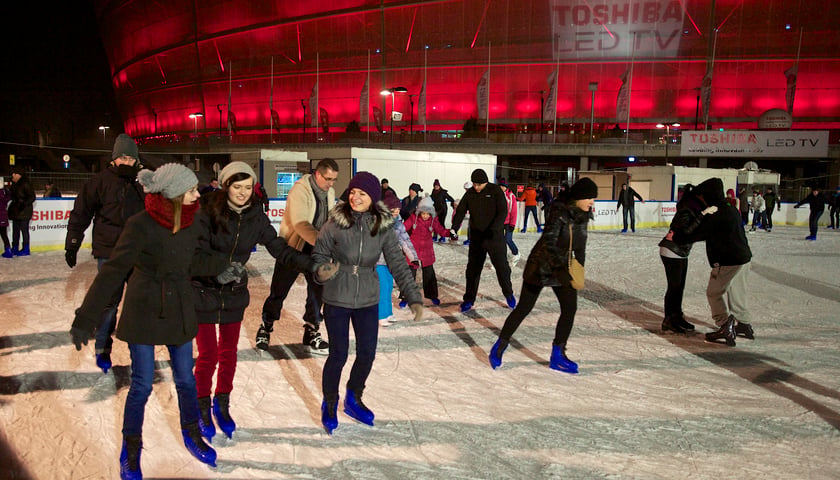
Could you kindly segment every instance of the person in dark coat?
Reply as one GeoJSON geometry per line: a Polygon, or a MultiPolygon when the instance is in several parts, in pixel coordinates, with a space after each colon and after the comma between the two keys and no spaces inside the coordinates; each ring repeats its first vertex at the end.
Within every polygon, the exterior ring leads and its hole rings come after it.
{"type": "Polygon", "coordinates": [[[715,206],[719,209],[713,214],[705,215],[699,226],[694,231],[675,231],[674,242],[681,244],[705,241],[707,257],[711,270],[706,293],[712,316],[719,329],[705,334],[705,341],[714,343],[723,339],[728,346],[735,346],[737,335],[750,339],[754,338],[751,317],[747,304],[748,297],[747,282],[752,255],[746,236],[740,213],[725,200],[722,180],[718,178],[710,178],[699,184],[694,191],[697,198],[707,207],[715,206]]]}
{"type": "MultiPolygon", "coordinates": [[[[192,282],[196,296],[196,312],[199,326],[196,341],[198,352],[195,373],[202,434],[210,441],[216,433],[211,414],[211,390],[215,373],[216,377],[212,411],[221,430],[231,439],[236,426],[229,412],[230,395],[236,370],[238,343],[245,310],[250,302],[247,271],[243,270],[240,277],[232,282],[222,285],[214,275],[193,277],[192,282]]],[[[202,198],[202,207],[196,215],[200,248],[216,252],[242,265],[247,263],[255,245],[262,244],[285,267],[301,272],[313,272],[316,266],[310,256],[299,252],[288,245],[283,237],[278,236],[269,219],[262,209],[255,190],[256,174],[247,163],[236,161],[227,165],[220,173],[221,189],[202,198]]]]}
{"type": "MultiPolygon", "coordinates": [[[[113,249],[128,219],[144,209],[144,193],[142,187],[137,181],[137,175],[140,167],[138,147],[133,139],[126,134],[120,134],[115,141],[112,151],[112,161],[108,167],[88,180],[81,188],[69,217],[65,245],[65,259],[68,266],[73,269],[77,263],[77,255],[83,242],[85,230],[93,223],[92,240],[92,253],[99,269],[110,257],[113,249]]],[[[112,336],[116,325],[117,309],[122,297],[122,286],[103,312],[101,324],[96,328],[95,358],[97,366],[106,374],[112,365],[111,354],[113,342],[112,336]]],[[[128,274],[121,284],[128,279],[128,274]]]]}
{"type": "Polygon", "coordinates": [[[694,186],[689,184],[684,187],[682,195],[676,207],[676,212],[670,224],[669,231],[659,243],[659,249],[660,257],[665,269],[667,284],[667,288],[664,299],[664,318],[661,325],[662,330],[666,332],[685,333],[695,331],[695,326],[687,321],[682,310],[682,303],[689,262],[688,258],[692,247],[692,243],[678,243],[674,241],[675,232],[679,232],[684,235],[690,235],[698,228],[704,216],[715,213],[719,207],[715,206],[708,207],[693,193],[694,186]]]}
{"type": "Polygon", "coordinates": [[[764,195],[764,200],[766,207],[765,213],[766,225],[766,231],[771,232],[773,226],[772,219],[774,208],[780,211],[781,209],[781,203],[777,195],[772,187],[768,187],[764,195]]]}
{"type": "MultiPolygon", "coordinates": [[[[348,202],[340,202],[330,211],[329,219],[319,233],[313,253],[314,260],[319,264],[332,262],[340,264],[337,274],[323,285],[324,320],[330,340],[329,354],[323,368],[322,383],[323,398],[321,420],[326,431],[331,434],[338,425],[337,410],[341,374],[348,357],[349,345],[349,328],[352,323],[356,344],[356,357],[347,382],[344,411],[355,420],[373,426],[374,414],[362,401],[362,394],[374,361],[378,338],[378,323],[379,283],[376,266],[382,254],[389,269],[417,320],[422,319],[423,309],[421,296],[392,228],[392,215],[381,201],[381,186],[378,179],[370,172],[358,172],[351,180],[348,187],[348,202]]],[[[326,277],[318,275],[318,280],[324,283],[326,277]]]]}
{"type": "Polygon", "coordinates": [[[540,293],[544,287],[551,287],[558,300],[561,313],[556,326],[549,366],[553,369],[572,374],[578,373],[578,365],[566,356],[566,344],[572,329],[577,307],[577,291],[571,285],[571,277],[569,273],[569,260],[572,254],[577,261],[585,265],[586,257],[587,225],[592,215],[591,211],[597,194],[597,185],[590,178],[581,178],[572,186],[565,200],[554,199],[541,237],[530,252],[523,274],[523,284],[518,305],[507,317],[497,340],[491,349],[489,359],[492,369],[501,366],[503,354],[516,330],[534,307],[540,293]]]}
{"type": "Polygon", "coordinates": [[[387,191],[388,191],[392,192],[394,196],[398,199],[399,199],[399,197],[396,192],[393,188],[389,186],[389,180],[386,178],[382,178],[381,181],[382,197],[380,197],[384,199],[387,191]]]}
{"type": "Polygon", "coordinates": [[[628,228],[628,215],[630,220],[630,226],[631,232],[635,232],[635,201],[636,197],[643,204],[644,200],[632,187],[628,187],[626,183],[621,185],[621,191],[617,202],[616,213],[622,206],[623,226],[622,233],[626,233],[628,228]]]}
{"type": "Polygon", "coordinates": [[[511,270],[506,257],[505,229],[504,224],[507,213],[507,202],[504,194],[499,186],[490,182],[484,169],[476,169],[471,173],[472,188],[467,190],[457,206],[449,236],[457,240],[457,233],[466,214],[470,215],[468,235],[470,240],[466,273],[466,288],[460,308],[461,312],[470,311],[477,296],[481,273],[488,254],[495,270],[498,281],[508,306],[513,309],[517,304],[510,279],[511,270]]]}
{"type": "Polygon", "coordinates": [[[45,192],[42,198],[61,198],[62,196],[61,191],[55,186],[54,182],[49,182],[45,183],[45,192]]]}
{"type": "Polygon", "coordinates": [[[829,195],[829,203],[828,201],[829,208],[830,224],[827,228],[834,229],[840,229],[840,186],[838,186],[833,194],[829,195]]]}
{"type": "Polygon", "coordinates": [[[0,236],[2,239],[4,246],[4,251],[1,256],[4,258],[13,258],[14,256],[11,250],[11,246],[8,235],[9,218],[8,213],[8,204],[11,198],[11,191],[4,186],[0,186],[0,236]]]}
{"type": "MultiPolygon", "coordinates": [[[[449,194],[447,190],[442,188],[438,179],[434,179],[433,188],[431,195],[431,198],[434,206],[435,216],[443,227],[446,228],[447,210],[447,201],[451,206],[454,205],[455,199],[449,194]]],[[[445,237],[441,236],[440,239],[441,243],[445,242],[445,237]]],[[[437,233],[432,237],[437,240],[437,233]]]]}
{"type": "Polygon", "coordinates": [[[815,241],[817,235],[819,219],[825,210],[825,200],[820,191],[819,187],[814,186],[810,194],[804,198],[793,207],[798,208],[806,203],[810,206],[809,223],[809,228],[810,232],[809,236],[805,237],[806,240],[815,241]]]}
{"type": "Polygon", "coordinates": [[[30,233],[29,226],[33,213],[33,209],[36,196],[29,180],[22,168],[17,167],[13,169],[11,177],[13,182],[10,190],[11,198],[11,202],[8,207],[8,216],[12,223],[12,244],[11,253],[15,256],[26,256],[30,255],[30,233]]]}
{"type": "Polygon", "coordinates": [[[421,199],[419,195],[423,190],[420,185],[416,183],[412,183],[409,188],[409,192],[408,196],[404,197],[401,202],[401,208],[400,215],[402,220],[405,221],[415,210],[421,199]]]}
{"type": "Polygon", "coordinates": [[[102,313],[129,274],[123,306],[116,333],[119,339],[127,342],[131,356],[131,381],[125,404],[122,432],[123,438],[120,465],[121,478],[142,478],[140,463],[145,406],[152,391],[156,374],[155,350],[157,345],[166,345],[170,355],[170,364],[177,392],[182,436],[186,448],[203,463],[215,466],[216,452],[203,441],[198,423],[199,415],[193,366],[192,342],[198,331],[197,319],[190,275],[220,275],[220,282],[232,281],[236,266],[220,255],[197,249],[199,231],[193,221],[198,205],[197,179],[192,171],[181,164],[168,163],[154,171],[144,170],[139,173],[139,180],[149,193],[145,198],[145,210],[128,220],[109,258],[100,269],[75,316],[71,330],[73,344],[79,351],[100,323],[102,313]]]}

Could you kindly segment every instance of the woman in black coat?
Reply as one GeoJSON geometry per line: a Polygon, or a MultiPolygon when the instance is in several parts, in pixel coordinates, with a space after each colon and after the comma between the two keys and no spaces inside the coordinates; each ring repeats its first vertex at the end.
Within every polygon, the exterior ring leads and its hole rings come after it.
{"type": "Polygon", "coordinates": [[[30,255],[30,240],[29,223],[33,214],[33,206],[36,198],[34,191],[28,178],[24,175],[24,171],[19,168],[15,168],[12,173],[11,202],[8,207],[8,215],[13,227],[11,254],[17,256],[26,256],[30,255]],[[22,247],[18,248],[19,244],[22,235],[22,247]]]}
{"type": "MultiPolygon", "coordinates": [[[[216,377],[215,393],[212,404],[212,411],[218,425],[227,437],[231,438],[236,426],[229,413],[229,402],[236,370],[237,348],[244,313],[250,302],[247,271],[243,267],[232,282],[223,284],[214,276],[193,277],[192,284],[196,294],[196,313],[199,325],[196,340],[198,351],[195,370],[201,432],[210,442],[216,433],[211,413],[210,397],[214,373],[216,377]]],[[[244,265],[257,244],[264,245],[272,255],[287,267],[302,272],[314,272],[315,264],[311,257],[289,247],[283,237],[279,236],[264,211],[254,188],[256,175],[252,168],[244,162],[231,162],[220,172],[221,189],[208,194],[202,202],[203,206],[196,216],[199,230],[199,247],[219,253],[233,262],[244,265]]]]}
{"type": "Polygon", "coordinates": [[[542,235],[529,255],[523,276],[523,284],[518,305],[508,316],[497,340],[490,351],[489,360],[493,369],[501,366],[503,354],[512,336],[527,315],[531,312],[543,287],[552,287],[560,305],[561,314],[557,322],[550,360],[550,368],[572,374],[578,373],[578,365],[565,356],[566,344],[572,328],[577,307],[577,292],[571,285],[571,277],[569,273],[570,241],[574,258],[584,265],[587,234],[586,228],[597,193],[597,187],[591,179],[582,178],[571,187],[566,202],[559,198],[553,201],[542,235]]]}
{"type": "Polygon", "coordinates": [[[80,350],[100,323],[103,311],[130,272],[123,301],[123,307],[116,331],[117,338],[128,343],[131,356],[131,383],[126,398],[122,432],[123,445],[120,457],[121,478],[142,478],[140,467],[140,454],[145,407],[155,379],[155,345],[166,345],[170,355],[170,361],[177,392],[183,441],[189,452],[204,463],[215,466],[216,452],[202,440],[198,422],[199,415],[193,371],[192,341],[198,331],[192,287],[190,283],[190,275],[230,275],[232,268],[227,258],[197,249],[199,232],[193,221],[198,205],[197,179],[192,171],[180,164],[169,163],[154,171],[144,170],[138,174],[139,180],[149,193],[145,198],[145,210],[131,217],[127,222],[108,261],[103,264],[76,314],[71,333],[76,349],[80,350]]]}

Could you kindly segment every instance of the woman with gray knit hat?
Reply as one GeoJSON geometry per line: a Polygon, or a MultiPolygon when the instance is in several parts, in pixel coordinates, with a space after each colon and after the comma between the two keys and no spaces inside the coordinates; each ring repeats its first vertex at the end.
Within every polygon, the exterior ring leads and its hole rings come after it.
{"type": "Polygon", "coordinates": [[[190,275],[216,275],[229,277],[236,268],[220,255],[197,249],[199,229],[193,225],[198,203],[197,179],[192,171],[181,164],[169,163],[154,171],[144,170],[138,173],[139,181],[148,193],[145,197],[145,210],[131,217],[127,222],[108,261],[103,264],[76,314],[71,331],[72,341],[78,351],[85,344],[101,320],[102,311],[130,273],[123,302],[123,308],[116,332],[119,339],[128,343],[131,359],[131,383],[126,397],[122,431],[123,439],[120,457],[120,474],[123,479],[141,478],[140,457],[145,406],[151,393],[155,375],[155,345],[167,345],[177,393],[183,441],[189,452],[202,462],[215,467],[217,453],[203,441],[199,427],[199,414],[193,370],[192,341],[198,330],[190,275]]]}
{"type": "Polygon", "coordinates": [[[340,263],[337,275],[323,286],[324,320],[330,340],[329,354],[323,368],[322,381],[323,398],[321,421],[329,435],[338,425],[337,411],[341,373],[348,358],[349,342],[349,329],[352,322],[356,342],[356,357],[347,382],[344,413],[363,423],[373,426],[374,414],[362,401],[362,394],[374,361],[377,344],[379,324],[378,319],[379,283],[376,268],[380,255],[384,255],[388,267],[415,316],[415,320],[422,318],[422,298],[391,227],[393,220],[388,208],[380,201],[382,192],[379,180],[370,172],[359,172],[351,180],[348,187],[348,200],[337,204],[329,213],[329,219],[320,231],[312,256],[317,263],[340,263]]]}
{"type": "MultiPolygon", "coordinates": [[[[211,391],[214,375],[216,380],[212,407],[212,413],[219,427],[228,438],[232,438],[236,425],[230,414],[229,408],[237,362],[238,343],[245,310],[250,302],[247,271],[243,268],[236,279],[228,283],[222,282],[214,275],[193,276],[192,283],[197,299],[195,307],[198,320],[198,333],[196,339],[198,354],[195,367],[196,386],[200,413],[200,425],[203,436],[210,442],[216,432],[211,413],[211,391]]],[[[221,189],[203,197],[202,206],[196,216],[200,248],[215,252],[242,265],[247,263],[256,244],[264,245],[281,266],[301,272],[316,272],[316,266],[311,257],[289,246],[283,237],[279,236],[261,207],[261,202],[257,199],[255,187],[256,174],[248,164],[237,160],[224,167],[219,176],[221,189]]]]}
{"type": "Polygon", "coordinates": [[[549,366],[553,369],[572,374],[578,373],[578,365],[566,356],[566,344],[571,332],[577,307],[577,291],[571,285],[571,276],[569,272],[569,260],[573,255],[581,264],[585,264],[585,253],[587,237],[587,225],[592,215],[591,211],[598,193],[596,184],[590,178],[581,178],[571,188],[565,201],[559,198],[552,202],[548,217],[541,236],[531,251],[524,270],[522,289],[518,305],[508,316],[496,342],[491,349],[489,356],[490,366],[495,369],[501,365],[503,354],[512,336],[524,319],[532,310],[543,287],[551,287],[558,300],[561,311],[556,326],[549,366]]]}

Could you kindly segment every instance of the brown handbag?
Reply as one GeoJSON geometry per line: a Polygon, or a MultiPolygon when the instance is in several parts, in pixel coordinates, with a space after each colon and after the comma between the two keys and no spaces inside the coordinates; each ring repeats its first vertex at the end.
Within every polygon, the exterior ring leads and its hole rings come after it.
{"type": "Polygon", "coordinates": [[[577,259],[572,257],[572,239],[573,235],[572,226],[570,223],[569,228],[570,236],[568,268],[571,279],[570,286],[576,290],[580,290],[584,288],[585,284],[585,272],[584,267],[577,259]]]}

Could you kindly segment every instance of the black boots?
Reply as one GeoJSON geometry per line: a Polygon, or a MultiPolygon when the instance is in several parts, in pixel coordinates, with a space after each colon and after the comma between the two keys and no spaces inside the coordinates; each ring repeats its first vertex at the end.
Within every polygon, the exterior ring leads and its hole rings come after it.
{"type": "Polygon", "coordinates": [[[677,315],[669,315],[664,318],[661,327],[664,332],[672,331],[672,332],[681,334],[694,332],[695,326],[687,321],[685,319],[683,314],[679,314],[677,315]]]}
{"type": "Polygon", "coordinates": [[[735,332],[737,336],[741,336],[745,338],[750,340],[754,340],[754,332],[751,324],[739,322],[735,325],[735,332]]]}
{"type": "Polygon", "coordinates": [[[712,343],[717,343],[721,339],[725,341],[726,345],[732,347],[736,346],[735,317],[730,315],[717,331],[708,333],[704,336],[706,341],[712,343]]]}
{"type": "Polygon", "coordinates": [[[337,407],[339,399],[338,395],[334,394],[324,396],[321,407],[322,415],[321,420],[326,432],[331,435],[334,430],[338,427],[337,412],[337,407]]]}
{"type": "Polygon", "coordinates": [[[274,321],[266,318],[265,314],[263,314],[263,319],[256,335],[256,347],[261,350],[267,351],[269,347],[270,335],[273,330],[273,325],[274,321]]]}

